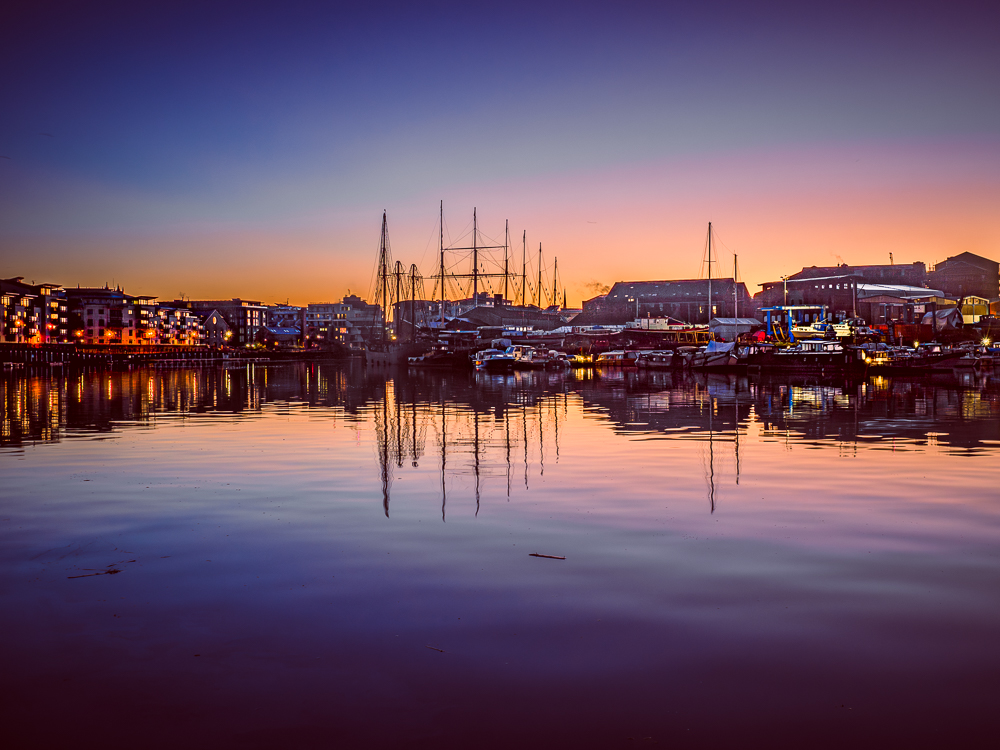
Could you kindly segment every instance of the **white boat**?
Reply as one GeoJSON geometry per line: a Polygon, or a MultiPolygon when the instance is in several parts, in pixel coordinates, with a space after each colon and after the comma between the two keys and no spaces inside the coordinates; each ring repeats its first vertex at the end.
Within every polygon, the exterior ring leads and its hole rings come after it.
{"type": "Polygon", "coordinates": [[[612,350],[600,354],[594,364],[597,368],[631,368],[637,366],[637,360],[640,352],[635,350],[612,350]]]}
{"type": "Polygon", "coordinates": [[[736,347],[735,343],[711,341],[707,346],[693,354],[690,363],[692,369],[727,368],[736,366],[738,362],[736,347]]]}
{"type": "Polygon", "coordinates": [[[661,370],[672,369],[679,363],[672,350],[655,351],[644,351],[639,354],[636,361],[636,366],[641,369],[661,370]]]}

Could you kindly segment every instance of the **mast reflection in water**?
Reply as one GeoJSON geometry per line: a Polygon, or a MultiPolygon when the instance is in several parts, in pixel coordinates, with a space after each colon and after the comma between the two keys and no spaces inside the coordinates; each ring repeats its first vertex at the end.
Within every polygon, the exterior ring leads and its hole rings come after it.
{"type": "Polygon", "coordinates": [[[1000,662],[1000,542],[1000,392],[994,379],[815,383],[662,373],[385,374],[354,366],[292,366],[67,374],[5,373],[0,384],[0,632],[8,645],[0,686],[0,710],[16,746],[54,746],[92,736],[149,747],[402,746],[633,747],[638,739],[683,747],[755,744],[802,746],[971,744],[991,728],[1000,662]]]}

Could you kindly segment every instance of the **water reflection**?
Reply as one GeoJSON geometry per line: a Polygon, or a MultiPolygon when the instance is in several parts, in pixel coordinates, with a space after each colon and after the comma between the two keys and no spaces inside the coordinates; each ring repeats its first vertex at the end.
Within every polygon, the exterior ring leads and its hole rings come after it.
{"type": "Polygon", "coordinates": [[[965,385],[874,378],[858,383],[801,383],[722,375],[623,372],[529,373],[501,376],[478,373],[397,373],[388,377],[356,365],[322,366],[301,364],[275,367],[249,366],[234,369],[148,370],[51,375],[5,373],[0,383],[0,446],[13,447],[32,442],[54,442],[71,435],[98,434],[154,422],[157,418],[220,414],[252,417],[267,409],[301,407],[333,410],[334,416],[359,422],[372,417],[379,435],[380,463],[401,467],[406,460],[418,464],[431,438],[436,461],[459,460],[455,469],[479,477],[501,475],[510,481],[512,456],[520,451],[527,466],[529,443],[542,474],[547,453],[559,458],[559,433],[571,399],[579,400],[586,415],[606,421],[615,433],[629,437],[687,439],[738,443],[748,424],[761,422],[764,436],[792,441],[848,443],[893,440],[977,450],[998,440],[1000,389],[996,380],[980,379],[965,385]]]}
{"type": "Polygon", "coordinates": [[[560,461],[560,432],[565,430],[571,405],[586,417],[606,424],[613,434],[633,440],[694,440],[702,442],[701,467],[710,514],[716,512],[719,482],[739,484],[742,467],[740,447],[749,439],[855,451],[860,447],[884,446],[889,449],[982,451],[1000,446],[1000,392],[995,381],[981,379],[969,385],[874,378],[864,382],[833,384],[750,379],[731,375],[647,372],[520,373],[502,376],[479,373],[396,373],[389,377],[358,365],[324,366],[302,364],[273,367],[82,373],[68,376],[6,373],[0,387],[2,410],[0,445],[10,451],[32,442],[56,442],[66,437],[99,436],[113,431],[155,424],[156,420],[221,416],[252,419],[276,411],[304,408],[333,419],[373,428],[384,515],[389,517],[396,474],[431,460],[437,468],[442,522],[447,520],[450,485],[469,480],[477,517],[481,508],[484,487],[502,485],[509,499],[514,480],[530,490],[532,477],[544,478],[546,461],[560,461]],[[719,457],[725,457],[726,470],[719,474],[719,457]]]}

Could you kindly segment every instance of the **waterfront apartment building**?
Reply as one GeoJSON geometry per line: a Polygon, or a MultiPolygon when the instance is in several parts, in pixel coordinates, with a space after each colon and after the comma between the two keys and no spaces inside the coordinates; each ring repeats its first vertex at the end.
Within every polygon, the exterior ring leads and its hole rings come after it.
{"type": "Polygon", "coordinates": [[[214,310],[223,316],[231,330],[230,345],[243,347],[256,343],[258,331],[266,325],[267,307],[258,301],[244,300],[239,297],[228,300],[175,300],[164,304],[174,308],[185,308],[198,313],[206,313],[214,310]]]}
{"type": "Polygon", "coordinates": [[[151,345],[160,343],[160,318],[155,297],[127,295],[119,288],[84,288],[78,287],[65,290],[70,314],[70,337],[78,343],[104,345],[151,345]]]}
{"type": "Polygon", "coordinates": [[[201,345],[203,326],[201,317],[196,313],[186,308],[177,308],[162,306],[158,309],[159,325],[159,343],[163,344],[189,346],[201,345]]]}
{"type": "Polygon", "coordinates": [[[202,344],[216,348],[220,348],[228,344],[232,336],[232,332],[230,327],[224,317],[218,310],[213,309],[206,312],[199,312],[202,329],[202,344]]]}
{"type": "Polygon", "coordinates": [[[266,324],[270,327],[291,328],[301,328],[304,307],[285,304],[267,306],[266,324]]]}
{"type": "Polygon", "coordinates": [[[336,341],[342,343],[347,343],[349,331],[347,318],[351,306],[343,303],[311,303],[302,309],[300,322],[304,346],[310,346],[325,341],[336,341]]]}
{"type": "Polygon", "coordinates": [[[9,279],[0,280],[0,341],[15,343],[64,343],[70,340],[68,319],[69,313],[64,288],[54,284],[25,284],[22,276],[9,279]]]}

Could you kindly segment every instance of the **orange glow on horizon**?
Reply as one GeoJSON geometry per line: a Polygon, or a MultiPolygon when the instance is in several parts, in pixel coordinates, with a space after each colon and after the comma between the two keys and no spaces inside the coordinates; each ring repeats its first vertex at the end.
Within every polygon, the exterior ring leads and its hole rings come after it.
{"type": "MultiPolygon", "coordinates": [[[[811,265],[888,263],[890,251],[898,265],[921,261],[929,266],[964,250],[1000,259],[1000,141],[957,145],[913,144],[903,146],[849,145],[824,149],[789,149],[613,167],[585,174],[556,174],[524,184],[487,183],[455,189],[429,188],[426,195],[412,195],[387,208],[394,259],[416,264],[430,278],[437,266],[437,200],[443,197],[449,233],[459,235],[478,206],[483,235],[502,240],[505,217],[511,219],[512,267],[520,272],[520,231],[526,227],[529,262],[533,267],[541,241],[548,275],[555,256],[572,307],[618,280],[698,278],[701,274],[707,221],[716,229],[719,276],[732,276],[733,251],[739,254],[739,275],[753,295],[762,283],[811,265]]],[[[368,297],[377,250],[381,207],[360,205],[284,223],[289,226],[228,225],[108,236],[95,232],[17,239],[17,264],[6,262],[7,273],[74,286],[101,286],[114,280],[132,294],[150,294],[165,299],[242,297],[273,304],[336,301],[349,292],[368,297]]],[[[429,297],[434,281],[427,277],[425,291],[429,297]]]]}

